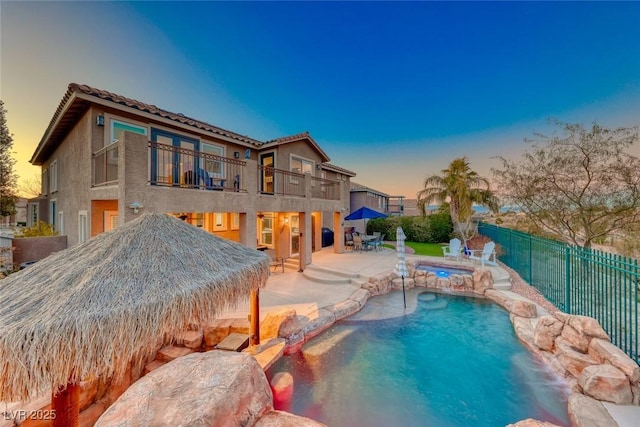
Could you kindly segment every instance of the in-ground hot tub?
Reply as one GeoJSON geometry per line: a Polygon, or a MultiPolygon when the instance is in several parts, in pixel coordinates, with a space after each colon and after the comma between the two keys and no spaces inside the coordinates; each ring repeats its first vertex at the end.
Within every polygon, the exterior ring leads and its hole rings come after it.
{"type": "Polygon", "coordinates": [[[416,266],[416,270],[421,270],[433,273],[435,273],[437,277],[442,278],[447,278],[454,274],[463,275],[473,275],[473,269],[468,269],[466,268],[449,266],[434,264],[426,264],[422,263],[416,266]]]}

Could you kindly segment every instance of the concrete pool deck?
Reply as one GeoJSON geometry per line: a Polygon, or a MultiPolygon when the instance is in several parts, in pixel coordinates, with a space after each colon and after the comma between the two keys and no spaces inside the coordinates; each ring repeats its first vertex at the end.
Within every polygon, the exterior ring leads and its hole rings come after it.
{"type": "MultiPolygon", "coordinates": [[[[294,308],[299,315],[307,316],[320,308],[344,301],[370,277],[393,269],[397,261],[397,254],[395,250],[387,248],[377,251],[335,253],[330,246],[313,254],[313,263],[306,268],[304,273],[298,272],[295,268],[287,266],[284,273],[279,270],[271,274],[264,289],[260,293],[260,301],[261,319],[268,313],[284,308],[294,308]]],[[[605,407],[620,427],[635,427],[640,416],[640,407],[619,405],[605,403],[605,407]]],[[[418,260],[434,261],[439,264],[460,265],[470,267],[475,266],[471,261],[465,260],[460,264],[437,257],[429,257],[407,254],[407,262],[418,260]]],[[[488,267],[503,289],[507,291],[508,272],[499,267],[488,267]]],[[[249,308],[248,301],[231,312],[224,313],[221,317],[246,318],[249,308]]],[[[408,312],[413,304],[407,300],[408,312]]]]}

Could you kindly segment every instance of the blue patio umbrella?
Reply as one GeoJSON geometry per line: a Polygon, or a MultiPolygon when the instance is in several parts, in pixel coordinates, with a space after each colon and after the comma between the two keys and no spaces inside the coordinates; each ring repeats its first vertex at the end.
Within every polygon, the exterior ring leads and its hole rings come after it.
{"type": "Polygon", "coordinates": [[[374,210],[367,207],[363,206],[345,217],[345,220],[356,220],[363,219],[365,222],[365,235],[366,233],[366,219],[382,218],[386,218],[388,215],[374,210]]]}

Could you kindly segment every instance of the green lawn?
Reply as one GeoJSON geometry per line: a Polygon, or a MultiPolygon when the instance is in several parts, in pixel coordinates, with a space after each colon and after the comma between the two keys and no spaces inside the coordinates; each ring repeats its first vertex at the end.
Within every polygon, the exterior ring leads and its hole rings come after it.
{"type": "MultiPolygon", "coordinates": [[[[442,245],[438,244],[427,243],[405,242],[405,245],[414,249],[414,250],[417,255],[438,256],[443,256],[442,245]]],[[[382,245],[387,248],[395,249],[394,245],[386,244],[382,245]]]]}
{"type": "Polygon", "coordinates": [[[429,243],[405,242],[405,245],[414,249],[414,250],[417,255],[436,256],[443,256],[442,245],[438,244],[429,243]]]}

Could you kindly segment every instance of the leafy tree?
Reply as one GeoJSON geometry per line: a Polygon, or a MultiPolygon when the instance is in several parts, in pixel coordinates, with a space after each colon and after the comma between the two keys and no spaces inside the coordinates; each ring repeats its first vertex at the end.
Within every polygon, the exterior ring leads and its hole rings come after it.
{"type": "Polygon", "coordinates": [[[497,211],[498,207],[497,200],[490,188],[487,179],[479,176],[475,171],[471,170],[466,157],[454,159],[447,169],[442,170],[442,175],[433,175],[425,179],[424,188],[417,193],[418,205],[424,216],[426,206],[432,203],[449,203],[449,211],[454,227],[454,232],[459,235],[465,244],[477,231],[472,221],[473,203],[487,207],[493,211],[497,211]]]}
{"type": "Polygon", "coordinates": [[[6,111],[4,107],[4,102],[0,100],[0,217],[12,215],[16,213],[16,208],[15,206],[17,197],[15,190],[17,177],[14,173],[13,168],[16,160],[12,157],[13,137],[9,131],[6,120],[6,111]]]}
{"type": "Polygon", "coordinates": [[[545,233],[559,236],[565,241],[588,248],[596,241],[617,230],[640,221],[640,159],[628,153],[628,149],[638,138],[638,128],[620,128],[611,130],[595,124],[589,129],[580,124],[568,124],[556,122],[556,126],[562,130],[560,136],[555,133],[550,136],[535,134],[536,140],[527,140],[533,148],[525,153],[522,161],[514,162],[501,157],[503,169],[493,171],[502,195],[523,209],[535,226],[545,233]]]}

